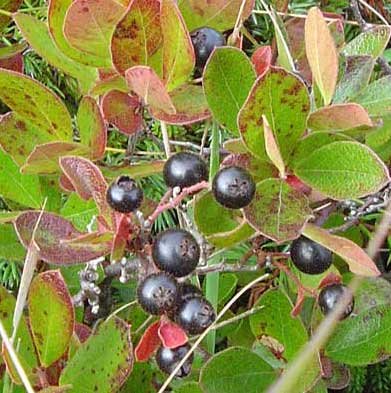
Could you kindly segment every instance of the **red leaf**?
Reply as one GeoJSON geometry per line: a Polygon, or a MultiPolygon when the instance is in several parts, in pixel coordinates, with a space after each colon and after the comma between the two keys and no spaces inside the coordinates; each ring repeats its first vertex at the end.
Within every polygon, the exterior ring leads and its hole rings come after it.
{"type": "Polygon", "coordinates": [[[0,61],[0,68],[4,68],[10,70],[21,73],[23,73],[23,55],[20,53],[18,53],[13,56],[8,58],[1,58],[0,61]]]}
{"type": "Polygon", "coordinates": [[[318,289],[322,289],[324,287],[334,284],[339,284],[343,281],[342,280],[341,276],[336,275],[335,273],[331,272],[332,273],[327,274],[327,276],[323,278],[319,284],[318,289]]]}
{"type": "MultiPolygon", "coordinates": [[[[63,241],[74,239],[84,234],[75,229],[73,225],[65,219],[52,213],[43,213],[35,234],[35,241],[38,245],[40,258],[47,262],[59,265],[71,265],[85,262],[105,255],[110,252],[110,243],[105,243],[97,245],[77,245],[67,244],[63,241]]],[[[20,215],[14,223],[16,231],[22,243],[27,249],[30,243],[35,226],[40,215],[40,212],[32,211],[28,211],[20,215]]]]}
{"type": "Polygon", "coordinates": [[[257,75],[260,76],[264,74],[268,70],[271,65],[272,59],[272,51],[270,46],[262,46],[258,48],[257,48],[253,54],[251,58],[252,63],[254,64],[257,75]]]}
{"type": "Polygon", "coordinates": [[[186,334],[182,328],[174,323],[173,322],[162,319],[158,330],[158,334],[163,346],[167,348],[176,348],[185,344],[188,342],[188,338],[186,334]]]}
{"type": "Polygon", "coordinates": [[[291,316],[294,317],[298,316],[300,313],[302,309],[302,307],[304,303],[305,297],[303,289],[299,288],[298,289],[298,293],[295,306],[294,307],[291,312],[291,316]]]}
{"type": "Polygon", "coordinates": [[[292,188],[298,191],[304,193],[302,194],[309,195],[311,192],[311,188],[305,184],[298,178],[294,175],[288,175],[285,180],[292,188]]]}
{"type": "Polygon", "coordinates": [[[148,361],[161,344],[158,332],[160,324],[160,321],[156,321],[147,328],[140,340],[135,350],[135,355],[136,361],[141,362],[148,361]]]}
{"type": "Polygon", "coordinates": [[[137,97],[116,90],[112,90],[103,97],[102,104],[102,108],[106,121],[117,127],[119,131],[127,135],[131,135],[137,132],[142,128],[143,124],[142,111],[140,101],[137,97]]]}
{"type": "Polygon", "coordinates": [[[127,70],[125,73],[126,80],[129,86],[138,96],[142,98],[145,104],[150,106],[152,110],[160,111],[173,116],[176,112],[175,107],[162,81],[161,80],[152,68],[145,66],[136,66],[127,70]]]}
{"type": "Polygon", "coordinates": [[[88,339],[92,332],[92,330],[87,326],[83,324],[76,322],[75,325],[75,332],[80,342],[83,343],[88,339]]]}
{"type": "Polygon", "coordinates": [[[130,228],[130,221],[129,217],[125,215],[121,215],[118,223],[117,228],[112,247],[111,256],[111,261],[118,261],[123,255],[126,248],[128,238],[129,238],[131,226],[130,228]]]}
{"type": "Polygon", "coordinates": [[[80,197],[86,200],[93,198],[101,214],[104,218],[109,228],[112,228],[113,218],[113,214],[111,209],[106,200],[106,196],[107,184],[99,168],[90,161],[84,158],[73,156],[68,156],[60,159],[60,165],[64,173],[80,197]]]}
{"type": "Polygon", "coordinates": [[[66,175],[62,173],[60,176],[59,181],[60,187],[66,192],[76,192],[76,191],[72,184],[66,175]]]}

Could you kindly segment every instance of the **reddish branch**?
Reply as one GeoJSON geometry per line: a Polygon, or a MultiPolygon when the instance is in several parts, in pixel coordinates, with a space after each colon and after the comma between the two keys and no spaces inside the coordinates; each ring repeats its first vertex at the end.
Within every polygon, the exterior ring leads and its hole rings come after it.
{"type": "Polygon", "coordinates": [[[148,218],[145,222],[145,226],[151,226],[153,223],[161,213],[167,210],[172,209],[178,206],[182,201],[184,199],[188,196],[199,192],[204,189],[206,189],[209,187],[209,183],[207,181],[203,181],[190,187],[183,189],[181,193],[171,200],[167,202],[164,199],[167,194],[163,198],[163,203],[160,203],[152,214],[148,218]]]}

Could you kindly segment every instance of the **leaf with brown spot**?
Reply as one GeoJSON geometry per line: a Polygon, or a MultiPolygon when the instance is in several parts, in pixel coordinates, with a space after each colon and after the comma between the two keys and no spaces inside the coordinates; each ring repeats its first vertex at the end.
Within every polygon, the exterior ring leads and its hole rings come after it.
{"type": "Polygon", "coordinates": [[[80,197],[86,200],[93,198],[101,214],[105,220],[107,225],[111,227],[113,223],[113,212],[106,200],[106,191],[108,186],[99,168],[90,161],[84,158],[72,156],[68,156],[60,158],[60,165],[64,173],[80,197]]]}
{"type": "Polygon", "coordinates": [[[81,140],[81,143],[89,149],[89,155],[92,160],[98,160],[104,157],[107,140],[107,129],[100,108],[95,100],[89,96],[85,96],[80,102],[77,115],[77,123],[81,140]]]}
{"type": "MultiPolygon", "coordinates": [[[[82,246],[66,244],[63,240],[69,240],[77,238],[84,234],[74,228],[70,222],[59,216],[49,213],[43,213],[35,235],[35,240],[39,248],[39,254],[40,258],[47,262],[58,265],[70,265],[82,263],[105,255],[110,253],[111,243],[104,243],[99,245],[90,245],[82,246]]],[[[21,214],[16,220],[14,224],[15,228],[20,240],[27,249],[32,237],[35,226],[40,215],[40,212],[30,211],[21,214]]]]}
{"type": "Polygon", "coordinates": [[[293,74],[280,68],[271,68],[267,73],[257,79],[247,99],[238,116],[238,123],[240,132],[244,142],[250,152],[262,160],[268,160],[265,149],[263,129],[262,115],[265,115],[273,131],[280,148],[281,154],[284,160],[288,159],[298,140],[303,134],[305,130],[307,117],[310,109],[310,104],[309,95],[306,87],[302,81],[293,74]]]}
{"type": "Polygon", "coordinates": [[[191,75],[195,64],[195,55],[191,39],[175,0],[161,0],[160,11],[163,24],[162,34],[163,38],[163,79],[166,85],[167,90],[170,91],[187,81],[191,75]]]}
{"type": "Polygon", "coordinates": [[[110,41],[116,25],[123,16],[126,10],[120,3],[114,0],[74,0],[71,4],[67,11],[64,22],[63,29],[65,37],[74,48],[84,53],[84,64],[96,67],[111,67],[112,65],[110,50],[110,41]]]}
{"type": "Polygon", "coordinates": [[[211,115],[202,87],[190,84],[185,84],[170,92],[170,97],[173,105],[174,105],[176,112],[175,114],[168,114],[164,111],[152,109],[151,114],[157,119],[165,122],[169,124],[182,125],[190,124],[204,120],[210,117],[211,115]]]}
{"type": "Polygon", "coordinates": [[[102,108],[106,121],[117,127],[119,131],[127,135],[131,135],[141,130],[143,125],[142,111],[139,98],[117,90],[112,90],[103,97],[102,104],[102,108]]]}
{"type": "Polygon", "coordinates": [[[162,42],[162,35],[160,21],[160,5],[158,0],[132,0],[125,15],[116,26],[111,42],[111,50],[113,63],[118,72],[122,74],[130,67],[140,65],[149,65],[150,58],[158,49],[162,42]]]}
{"type": "Polygon", "coordinates": [[[380,273],[376,265],[363,249],[349,239],[330,234],[329,232],[312,224],[307,224],[302,233],[307,237],[325,247],[338,255],[348,263],[350,269],[353,273],[365,276],[379,276],[380,273]]]}
{"type": "Polygon", "coordinates": [[[87,148],[82,145],[77,143],[57,142],[52,142],[45,144],[37,145],[28,157],[25,164],[21,168],[21,172],[27,174],[52,174],[60,171],[59,162],[59,157],[70,155],[70,154],[75,155],[84,156],[88,154],[87,148]]]}
{"type": "Polygon", "coordinates": [[[136,66],[127,70],[125,73],[126,80],[130,89],[134,91],[140,98],[142,98],[145,104],[150,106],[152,110],[161,111],[169,115],[173,115],[176,114],[176,109],[162,81],[161,80],[152,68],[145,66],[136,66]]]}
{"type": "Polygon", "coordinates": [[[321,12],[318,8],[314,7],[309,10],[305,25],[305,37],[306,53],[313,77],[322,95],[325,104],[328,105],[332,100],[335,90],[338,77],[338,55],[334,40],[321,12]]]}
{"type": "Polygon", "coordinates": [[[322,108],[310,114],[307,121],[307,127],[314,131],[342,132],[361,127],[366,128],[370,128],[374,126],[367,112],[361,105],[352,103],[353,104],[337,104],[322,108]]]}
{"type": "Polygon", "coordinates": [[[76,322],[75,324],[75,328],[74,330],[80,342],[80,343],[84,343],[90,336],[92,332],[91,328],[89,326],[76,322]]]}
{"type": "Polygon", "coordinates": [[[307,198],[301,193],[295,190],[282,180],[276,179],[267,179],[257,184],[256,193],[252,202],[244,210],[245,217],[250,224],[256,230],[268,238],[280,243],[297,238],[300,234],[304,225],[310,217],[311,212],[307,198]]]}
{"type": "Polygon", "coordinates": [[[78,350],[65,367],[60,378],[60,385],[67,384],[73,385],[73,392],[94,393],[100,393],[117,392],[126,380],[132,370],[134,361],[130,330],[130,325],[118,318],[114,317],[102,323],[98,328],[78,350]],[[109,345],[109,349],[105,350],[109,345]]]}
{"type": "Polygon", "coordinates": [[[72,300],[60,271],[53,270],[42,273],[35,277],[30,286],[28,299],[29,315],[29,321],[35,345],[40,361],[43,366],[48,367],[62,356],[66,352],[74,330],[74,312],[72,300]]]}

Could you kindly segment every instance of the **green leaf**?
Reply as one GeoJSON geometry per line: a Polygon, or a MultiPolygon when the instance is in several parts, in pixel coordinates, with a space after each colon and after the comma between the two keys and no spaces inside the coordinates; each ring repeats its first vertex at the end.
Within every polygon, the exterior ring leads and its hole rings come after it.
{"type": "MultiPolygon", "coordinates": [[[[236,287],[238,283],[238,279],[236,275],[232,273],[224,273],[219,275],[218,296],[218,305],[223,305],[227,299],[229,299],[235,291],[236,287]]],[[[205,286],[206,282],[204,280],[203,286],[205,292],[205,286]]]]}
{"type": "Polygon", "coordinates": [[[292,188],[282,180],[274,179],[268,179],[258,183],[253,201],[244,210],[245,217],[250,224],[258,231],[265,236],[279,243],[294,239],[298,237],[305,223],[309,218],[311,213],[307,198],[301,193],[292,188]]]}
{"type": "Polygon", "coordinates": [[[80,198],[76,193],[72,193],[67,200],[61,210],[60,213],[63,217],[72,222],[75,227],[76,228],[81,231],[86,231],[88,226],[91,222],[94,216],[98,216],[98,210],[94,201],[92,200],[86,201],[80,198]]]}
{"type": "Polygon", "coordinates": [[[308,91],[302,81],[292,74],[282,69],[275,68],[269,70],[264,76],[257,80],[251,91],[247,100],[239,114],[238,122],[240,131],[246,146],[254,155],[263,160],[267,160],[267,156],[265,150],[262,123],[262,115],[265,115],[276,137],[283,159],[286,160],[292,151],[297,141],[304,133],[306,126],[306,120],[309,113],[310,105],[308,91]]]}
{"type": "Polygon", "coordinates": [[[35,345],[40,361],[43,366],[48,367],[57,360],[67,351],[74,329],[74,311],[71,297],[60,272],[51,270],[40,274],[32,281],[29,291],[28,303],[29,311],[29,321],[35,345]]]}
{"type": "Polygon", "coordinates": [[[0,224],[12,223],[18,216],[20,213],[20,211],[0,211],[0,224]]]}
{"type": "Polygon", "coordinates": [[[242,392],[261,393],[265,392],[267,387],[271,384],[276,376],[276,374],[272,367],[262,360],[259,356],[247,349],[238,347],[233,347],[221,352],[209,360],[201,371],[200,380],[200,384],[203,392],[208,393],[233,393],[242,392]]]}
{"type": "Polygon", "coordinates": [[[301,320],[290,315],[293,307],[286,295],[281,290],[269,290],[257,301],[256,306],[264,305],[262,309],[250,317],[250,323],[251,329],[255,337],[260,337],[264,335],[272,337],[282,344],[284,348],[283,357],[290,361],[308,340],[308,336],[305,328],[301,320]]]}
{"type": "Polygon", "coordinates": [[[189,382],[185,383],[178,388],[174,390],[174,393],[203,393],[198,383],[196,382],[189,382]]]}
{"type": "Polygon", "coordinates": [[[199,231],[206,236],[207,240],[212,244],[221,248],[233,245],[250,237],[255,231],[244,221],[240,212],[234,210],[226,209],[216,202],[211,192],[208,192],[201,195],[195,199],[194,214],[195,222],[199,231]],[[204,214],[207,209],[208,214],[204,214]]]}
{"type": "Polygon", "coordinates": [[[374,58],[381,56],[389,41],[391,34],[391,28],[388,26],[373,26],[370,30],[363,32],[355,38],[348,43],[343,49],[341,53],[346,56],[351,56],[364,55],[371,56],[374,58]]]}
{"type": "Polygon", "coordinates": [[[350,56],[345,59],[345,66],[344,73],[337,85],[333,101],[335,103],[341,103],[349,101],[359,94],[362,90],[366,88],[369,82],[373,69],[375,63],[372,57],[368,56],[350,56]]]}
{"type": "Polygon", "coordinates": [[[114,179],[120,175],[127,175],[131,176],[135,178],[140,178],[145,177],[162,172],[165,161],[159,160],[155,160],[157,161],[143,163],[143,162],[127,165],[123,167],[101,167],[102,172],[106,178],[110,179],[114,179]]]}
{"type": "Polygon", "coordinates": [[[362,366],[379,362],[387,358],[391,355],[391,308],[388,306],[378,306],[370,309],[355,317],[341,322],[337,327],[327,345],[324,353],[333,360],[355,366],[362,366]]]}
{"type": "Polygon", "coordinates": [[[39,209],[43,200],[39,179],[39,177],[34,175],[25,175],[21,174],[19,168],[9,156],[0,149],[0,195],[4,198],[9,199],[25,206],[39,209]]]}
{"type": "Polygon", "coordinates": [[[222,47],[215,49],[206,66],[203,78],[203,85],[207,101],[215,119],[221,124],[236,134],[238,134],[237,116],[247,97],[256,78],[256,74],[251,62],[244,52],[236,48],[230,47],[222,47]]]}
{"type": "Polygon", "coordinates": [[[116,25],[121,19],[127,9],[121,3],[114,0],[100,0],[94,1],[76,0],[72,2],[67,10],[63,26],[63,31],[66,38],[73,47],[84,53],[84,58],[80,59],[84,64],[95,67],[110,68],[112,67],[110,48],[111,39],[116,25]]]}
{"type": "Polygon", "coordinates": [[[374,278],[366,278],[361,281],[360,285],[355,293],[355,299],[354,310],[355,314],[361,314],[371,308],[381,306],[386,306],[390,307],[391,303],[391,283],[383,278],[378,277],[374,278]]]}
{"type": "Polygon", "coordinates": [[[14,229],[12,225],[5,224],[7,225],[0,225],[0,258],[2,258],[13,261],[20,261],[24,260],[26,254],[25,250],[19,241],[14,229]]]}
{"type": "MultiPolygon", "coordinates": [[[[124,385],[123,385],[119,393],[156,393],[156,387],[154,383],[155,378],[159,375],[156,369],[154,369],[152,364],[149,362],[144,363],[138,362],[135,363],[131,374],[124,385]]],[[[132,320],[132,327],[134,326],[132,320]]]]}
{"type": "MultiPolygon", "coordinates": [[[[178,5],[187,25],[187,26],[190,31],[200,27],[208,26],[219,31],[223,31],[228,30],[234,27],[240,8],[242,4],[242,0],[178,0],[178,5]]],[[[247,19],[254,7],[254,0],[247,0],[242,13],[242,20],[247,19]]]]}
{"type": "Polygon", "coordinates": [[[0,68],[0,99],[23,119],[30,122],[48,137],[46,142],[54,140],[71,140],[72,136],[72,128],[70,115],[62,101],[47,88],[40,83],[24,75],[0,68]]]}
{"type": "Polygon", "coordinates": [[[360,104],[368,111],[371,116],[383,116],[391,113],[391,76],[389,75],[375,81],[368,86],[358,95],[354,97],[354,101],[360,104]]]}
{"type": "Polygon", "coordinates": [[[119,318],[114,317],[100,325],[96,333],[92,335],[79,349],[74,356],[68,363],[62,373],[60,379],[60,384],[71,384],[72,388],[69,392],[78,393],[114,393],[119,389],[131,372],[133,365],[133,351],[130,334],[130,326],[119,318]],[[109,342],[110,344],[110,350],[104,350],[109,342]]]}
{"type": "Polygon", "coordinates": [[[337,200],[344,199],[361,197],[377,191],[383,187],[389,180],[389,176],[388,171],[383,162],[368,148],[364,145],[355,142],[342,141],[329,144],[316,150],[305,159],[298,163],[295,169],[295,174],[304,182],[326,196],[337,200]]]}
{"type": "Polygon", "coordinates": [[[308,13],[305,25],[305,37],[306,53],[313,77],[322,95],[325,105],[328,105],[332,100],[335,90],[338,77],[338,55],[335,43],[333,38],[321,11],[317,8],[313,6],[308,13]]]}
{"type": "Polygon", "coordinates": [[[365,143],[384,161],[389,161],[391,157],[391,115],[382,117],[382,125],[372,132],[365,135],[365,143]]]}
{"type": "Polygon", "coordinates": [[[192,43],[181,14],[175,1],[173,0],[161,0],[160,12],[164,27],[162,30],[163,42],[163,77],[168,91],[170,91],[187,81],[193,70],[195,63],[195,57],[192,43]]]}
{"type": "Polygon", "coordinates": [[[44,58],[51,65],[69,75],[75,78],[79,81],[82,90],[86,92],[91,88],[97,78],[97,73],[96,69],[79,64],[62,53],[55,44],[51,36],[50,36],[47,24],[29,15],[20,12],[13,15],[14,20],[25,38],[37,54],[44,58]]]}
{"type": "MultiPolygon", "coordinates": [[[[19,8],[20,6],[23,2],[23,0],[0,0],[0,9],[1,9],[8,12],[16,12],[19,8]]],[[[1,32],[11,21],[11,19],[9,16],[5,15],[0,15],[0,28],[1,32]]]]}
{"type": "Polygon", "coordinates": [[[279,172],[280,178],[285,178],[285,165],[280,152],[279,147],[276,141],[275,137],[267,120],[266,116],[263,115],[262,118],[263,119],[264,133],[265,147],[267,155],[279,172]]]}

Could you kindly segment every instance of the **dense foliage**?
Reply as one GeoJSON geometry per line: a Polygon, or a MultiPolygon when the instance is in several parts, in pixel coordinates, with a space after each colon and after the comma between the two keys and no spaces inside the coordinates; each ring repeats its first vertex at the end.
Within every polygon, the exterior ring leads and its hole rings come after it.
{"type": "Polygon", "coordinates": [[[271,0],[58,0],[42,1],[0,0],[0,245],[0,333],[3,351],[0,360],[0,391],[56,393],[124,392],[229,393],[245,392],[324,393],[337,391],[377,393],[391,391],[390,364],[391,291],[388,235],[390,226],[391,92],[390,5],[382,1],[342,0],[303,1],[271,0]]]}

